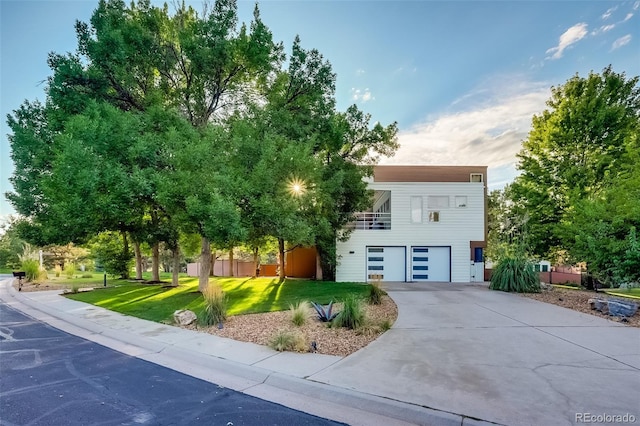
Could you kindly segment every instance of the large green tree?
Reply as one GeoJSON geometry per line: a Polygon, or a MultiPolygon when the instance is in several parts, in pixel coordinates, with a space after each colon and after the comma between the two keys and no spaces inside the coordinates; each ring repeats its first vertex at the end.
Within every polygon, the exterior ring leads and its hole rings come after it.
{"type": "Polygon", "coordinates": [[[532,129],[519,154],[518,168],[521,172],[513,184],[511,198],[516,216],[527,218],[527,226],[533,254],[553,258],[572,247],[572,242],[564,238],[560,225],[567,212],[576,208],[577,203],[598,193],[612,177],[625,167],[629,159],[624,152],[638,149],[638,134],[640,130],[640,90],[638,77],[629,78],[623,73],[615,73],[611,67],[606,67],[601,74],[591,73],[586,77],[574,76],[563,85],[552,88],[552,96],[547,102],[548,109],[533,118],[532,129]]]}

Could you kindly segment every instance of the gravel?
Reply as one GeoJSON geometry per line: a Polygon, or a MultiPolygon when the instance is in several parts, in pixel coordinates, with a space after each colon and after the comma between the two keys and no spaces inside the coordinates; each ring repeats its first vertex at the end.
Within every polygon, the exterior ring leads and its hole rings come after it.
{"type": "MultiPolygon", "coordinates": [[[[634,327],[640,327],[640,310],[636,312],[633,316],[628,318],[616,317],[604,314],[596,310],[592,310],[588,302],[590,298],[611,299],[621,299],[613,296],[610,296],[603,292],[598,292],[583,290],[577,290],[554,287],[552,289],[543,291],[539,293],[533,293],[523,294],[523,296],[540,301],[553,304],[578,311],[625,324],[634,327]]],[[[636,303],[640,303],[639,299],[636,303]]]]}
{"type": "MultiPolygon", "coordinates": [[[[307,343],[306,347],[311,348],[311,342],[316,342],[317,353],[331,355],[346,356],[364,347],[377,338],[385,331],[384,323],[390,327],[397,318],[397,307],[390,297],[384,296],[381,305],[365,305],[366,319],[366,325],[358,330],[329,327],[327,323],[320,322],[314,312],[310,311],[309,317],[303,326],[295,326],[291,320],[291,315],[289,311],[240,315],[229,317],[221,330],[214,326],[205,328],[199,327],[197,329],[214,335],[263,345],[267,345],[272,337],[281,330],[296,331],[303,334],[307,343]]],[[[339,312],[342,304],[336,303],[334,307],[334,312],[339,312]]]]}

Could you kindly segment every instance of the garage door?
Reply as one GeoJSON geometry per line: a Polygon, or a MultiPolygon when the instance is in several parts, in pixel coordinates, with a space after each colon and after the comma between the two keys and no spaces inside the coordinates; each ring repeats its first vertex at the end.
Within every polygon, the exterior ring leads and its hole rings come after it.
{"type": "Polygon", "coordinates": [[[450,247],[438,247],[427,246],[423,247],[411,247],[411,281],[432,281],[449,282],[451,278],[450,275],[451,266],[450,255],[451,250],[450,247]]]}
{"type": "Polygon", "coordinates": [[[382,281],[400,281],[404,282],[406,280],[405,267],[406,263],[405,258],[405,247],[367,247],[367,274],[368,280],[372,280],[379,276],[382,281]]]}

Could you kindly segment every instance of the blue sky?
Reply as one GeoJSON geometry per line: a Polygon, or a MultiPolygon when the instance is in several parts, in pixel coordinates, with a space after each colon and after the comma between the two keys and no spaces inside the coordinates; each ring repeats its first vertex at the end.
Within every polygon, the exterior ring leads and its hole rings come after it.
{"type": "MultiPolygon", "coordinates": [[[[289,1],[260,1],[262,19],[288,50],[296,34],[300,35],[304,47],[317,49],[330,61],[337,76],[338,109],[344,110],[354,102],[383,124],[398,121],[401,147],[394,158],[382,160],[384,164],[458,164],[489,165],[489,189],[501,187],[516,175],[515,156],[529,131],[532,116],[543,111],[552,86],[560,85],[577,73],[583,76],[612,64],[614,70],[632,76],[640,75],[640,1],[355,1],[289,1]]],[[[11,190],[8,179],[12,172],[5,116],[26,100],[44,99],[44,81],[50,74],[46,63],[47,53],[74,51],[76,46],[74,23],[76,19],[88,21],[98,1],[24,1],[0,0],[1,87],[0,193],[11,190]]],[[[238,1],[242,21],[249,22],[254,1],[238,1]]],[[[14,211],[3,196],[0,200],[0,219],[14,211]]],[[[187,2],[200,10],[200,2],[187,2]]]]}

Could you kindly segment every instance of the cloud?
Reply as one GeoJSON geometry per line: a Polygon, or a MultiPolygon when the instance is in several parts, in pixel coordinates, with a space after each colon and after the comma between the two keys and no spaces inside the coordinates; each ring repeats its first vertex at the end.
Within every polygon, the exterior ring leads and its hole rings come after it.
{"type": "Polygon", "coordinates": [[[521,150],[521,141],[526,139],[531,128],[532,117],[544,110],[546,101],[550,95],[549,84],[519,81],[506,81],[504,86],[490,89],[490,93],[486,93],[487,87],[473,92],[484,94],[480,96],[471,95],[462,97],[457,101],[467,104],[473,104],[473,98],[491,99],[488,102],[460,111],[425,120],[406,130],[400,131],[398,137],[400,147],[394,157],[382,159],[381,164],[479,165],[487,165],[490,169],[490,186],[503,185],[515,177],[516,154],[521,150]]]}
{"type": "Polygon", "coordinates": [[[609,9],[602,15],[602,19],[605,20],[609,18],[616,9],[617,11],[618,6],[614,6],[609,9]]]}
{"type": "Polygon", "coordinates": [[[633,13],[628,13],[625,18],[624,18],[622,22],[625,22],[631,19],[634,15],[633,13]]]}
{"type": "Polygon", "coordinates": [[[367,88],[363,90],[354,88],[352,88],[351,91],[352,99],[357,102],[359,101],[363,103],[369,102],[370,101],[375,100],[375,97],[373,97],[371,91],[367,88]]]}
{"type": "Polygon", "coordinates": [[[621,37],[614,41],[612,45],[611,50],[615,50],[622,47],[627,44],[631,41],[632,37],[630,34],[624,35],[626,36],[621,37]]]}
{"type": "Polygon", "coordinates": [[[355,72],[356,76],[361,76],[365,74],[365,70],[363,69],[357,69],[355,72]]]}
{"type": "Polygon", "coordinates": [[[596,35],[607,32],[615,28],[616,25],[614,24],[610,24],[608,25],[604,25],[599,28],[595,30],[590,34],[595,35],[596,35]]]}
{"type": "Polygon", "coordinates": [[[580,23],[571,27],[563,33],[560,37],[558,46],[551,48],[546,51],[547,54],[553,54],[546,59],[558,59],[562,57],[565,50],[577,42],[582,39],[588,34],[587,27],[588,27],[586,23],[580,23]]]}

